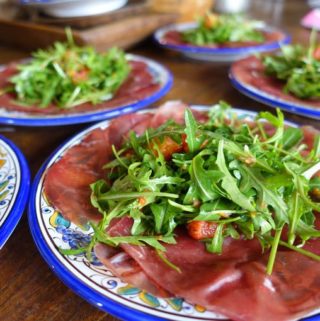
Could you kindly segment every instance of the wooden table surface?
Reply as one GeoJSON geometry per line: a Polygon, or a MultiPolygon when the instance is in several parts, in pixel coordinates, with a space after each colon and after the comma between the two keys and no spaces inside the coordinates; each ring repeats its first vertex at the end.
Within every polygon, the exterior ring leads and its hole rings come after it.
{"type": "MultiPolygon", "coordinates": [[[[96,309],[74,293],[57,278],[43,259],[35,246],[29,230],[27,219],[27,213],[25,213],[17,228],[0,253],[0,321],[109,321],[118,319],[96,309]]],[[[171,70],[174,76],[174,84],[172,89],[157,105],[168,100],[177,99],[196,104],[213,104],[222,99],[236,106],[254,110],[270,110],[266,106],[255,102],[237,92],[231,85],[228,79],[228,65],[209,63],[201,63],[184,59],[179,56],[160,50],[151,41],[147,41],[130,51],[156,60],[163,64],[171,70]]],[[[69,137],[88,125],[75,125],[71,126],[46,128],[36,128],[0,126],[0,133],[10,139],[20,147],[28,160],[33,177],[43,162],[57,146],[69,137]]],[[[253,0],[249,14],[253,17],[264,20],[271,24],[281,27],[291,33],[294,41],[308,42],[309,32],[299,25],[300,18],[310,10],[303,0],[272,1],[258,0],[253,0]]],[[[0,47],[0,63],[4,63],[27,56],[29,54],[12,48],[0,47]]],[[[287,118],[302,124],[309,124],[320,128],[319,122],[298,116],[286,114],[287,118]]]]}

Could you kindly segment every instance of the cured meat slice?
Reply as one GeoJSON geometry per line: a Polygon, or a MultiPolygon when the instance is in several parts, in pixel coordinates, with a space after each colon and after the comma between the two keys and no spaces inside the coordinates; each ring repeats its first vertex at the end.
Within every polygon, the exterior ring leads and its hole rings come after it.
{"type": "Polygon", "coordinates": [[[223,287],[212,299],[211,307],[234,320],[271,321],[283,321],[296,319],[318,308],[320,303],[319,288],[319,263],[294,252],[284,251],[279,251],[273,273],[271,277],[265,275],[265,268],[267,260],[267,254],[258,260],[250,261],[237,266],[237,270],[242,276],[233,283],[231,288],[223,287]]]}
{"type": "MultiPolygon", "coordinates": [[[[180,268],[181,273],[177,272],[160,259],[155,250],[147,246],[137,246],[125,244],[121,246],[140,266],[151,280],[177,296],[185,298],[188,302],[204,306],[209,309],[222,314],[236,321],[284,321],[299,317],[319,307],[320,303],[320,281],[319,270],[320,264],[298,253],[282,250],[278,252],[276,262],[272,276],[266,276],[266,266],[269,254],[262,255],[259,242],[255,240],[241,240],[225,239],[222,255],[208,253],[203,244],[191,238],[184,229],[180,228],[176,230],[177,245],[164,244],[166,250],[165,254],[168,260],[180,268]]],[[[130,218],[126,217],[112,226],[108,233],[114,236],[128,235],[132,222],[130,218]]],[[[312,246],[319,247],[320,241],[316,240],[317,244],[312,246]]]]}
{"type": "Polygon", "coordinates": [[[173,120],[178,123],[183,123],[184,119],[184,111],[189,106],[180,101],[169,101],[162,105],[156,112],[150,123],[151,127],[155,128],[166,122],[168,120],[173,120]]]}
{"type": "Polygon", "coordinates": [[[320,100],[304,99],[300,99],[289,93],[287,93],[283,90],[284,86],[284,82],[280,81],[273,77],[269,76],[264,73],[264,67],[260,59],[254,56],[251,56],[238,61],[233,64],[231,68],[231,72],[235,79],[239,82],[243,84],[251,86],[260,91],[262,91],[268,94],[286,101],[292,102],[300,105],[318,108],[320,108],[320,100]]]}
{"type": "Polygon", "coordinates": [[[97,129],[93,131],[83,140],[77,145],[68,150],[65,155],[49,168],[46,174],[44,185],[44,191],[48,199],[63,215],[67,219],[79,225],[85,224],[88,220],[98,220],[102,217],[90,203],[90,184],[103,177],[104,172],[102,168],[104,164],[111,160],[113,156],[111,147],[114,145],[119,146],[130,129],[142,122],[144,122],[152,117],[150,114],[136,114],[134,115],[126,115],[113,121],[109,127],[105,129],[97,129]]]}
{"type": "Polygon", "coordinates": [[[144,271],[133,258],[121,249],[116,249],[102,243],[98,243],[95,247],[94,250],[97,257],[114,275],[118,277],[124,282],[126,282],[134,286],[158,297],[172,297],[173,295],[169,293],[154,282],[150,279],[144,271]]]}
{"type": "MultiPolygon", "coordinates": [[[[110,100],[94,105],[90,103],[85,103],[69,109],[61,109],[54,105],[50,105],[45,108],[41,108],[34,106],[22,106],[14,102],[15,98],[14,93],[3,93],[0,97],[0,107],[10,111],[17,111],[38,114],[46,114],[50,115],[61,114],[71,114],[94,111],[128,105],[147,97],[159,90],[160,85],[156,82],[148,69],[148,65],[143,62],[137,61],[130,61],[131,71],[126,80],[110,100]]],[[[10,64],[0,72],[0,88],[3,88],[9,85],[8,79],[17,72],[16,64],[10,64]]]]}
{"type": "MultiPolygon", "coordinates": [[[[156,128],[164,123],[168,120],[173,120],[177,123],[179,124],[183,124],[184,122],[184,114],[187,107],[189,107],[188,105],[180,101],[168,101],[159,108],[156,111],[150,123],[150,127],[156,128]]],[[[208,118],[207,113],[201,112],[202,111],[193,110],[193,114],[196,119],[200,122],[205,122],[208,118]]]]}

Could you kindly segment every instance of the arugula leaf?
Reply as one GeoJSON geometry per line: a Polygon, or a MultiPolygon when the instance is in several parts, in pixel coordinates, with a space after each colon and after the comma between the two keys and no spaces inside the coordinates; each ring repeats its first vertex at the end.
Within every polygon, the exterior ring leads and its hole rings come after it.
{"type": "Polygon", "coordinates": [[[195,151],[199,150],[201,144],[201,140],[197,136],[197,124],[192,113],[190,109],[186,109],[185,114],[185,122],[186,126],[185,131],[186,135],[186,141],[188,145],[188,147],[191,153],[195,152],[195,151]]]}
{"type": "Polygon", "coordinates": [[[156,249],[158,255],[162,261],[174,270],[179,273],[181,273],[181,269],[177,266],[175,265],[167,259],[164,252],[157,249],[157,251],[156,249]]]}
{"type": "Polygon", "coordinates": [[[288,150],[291,148],[292,148],[302,140],[303,136],[303,132],[301,128],[289,127],[285,129],[285,130],[282,137],[281,142],[282,147],[286,150],[288,150]]]}
{"type": "Polygon", "coordinates": [[[203,169],[204,161],[202,157],[203,153],[199,153],[198,155],[193,158],[192,163],[190,168],[192,180],[198,191],[200,199],[204,201],[208,201],[213,200],[219,197],[219,192],[216,184],[222,179],[223,175],[220,171],[212,170],[210,171],[203,169]]]}
{"type": "Polygon", "coordinates": [[[278,220],[278,224],[283,224],[283,222],[288,222],[287,211],[287,206],[280,194],[276,191],[269,189],[265,184],[263,176],[256,170],[248,167],[242,166],[241,171],[245,173],[251,181],[252,186],[257,190],[258,196],[257,205],[262,211],[269,206],[270,206],[274,209],[276,216],[278,220]]]}
{"type": "Polygon", "coordinates": [[[261,59],[266,74],[283,81],[284,87],[284,92],[290,93],[301,99],[311,99],[320,97],[320,73],[319,75],[320,61],[316,53],[318,49],[316,45],[317,37],[311,32],[309,47],[306,48],[299,45],[289,45],[281,47],[281,52],[275,54],[263,56],[261,59]]]}
{"type": "Polygon", "coordinates": [[[274,238],[271,245],[271,250],[269,258],[267,265],[267,274],[271,275],[272,273],[273,267],[275,262],[277,250],[279,245],[281,235],[283,227],[284,226],[282,226],[277,229],[276,230],[274,238]]]}
{"type": "Polygon", "coordinates": [[[224,226],[223,224],[219,224],[217,227],[216,231],[213,238],[212,238],[211,242],[206,244],[206,247],[209,252],[216,253],[220,254],[222,251],[224,237],[223,236],[223,230],[224,226]]]}
{"type": "Polygon", "coordinates": [[[241,207],[249,211],[255,211],[255,207],[251,203],[249,199],[240,191],[237,185],[237,181],[230,173],[226,165],[224,154],[224,142],[222,139],[219,143],[216,163],[219,169],[224,175],[221,181],[221,185],[223,189],[227,192],[228,198],[241,207]]]}
{"type": "Polygon", "coordinates": [[[280,109],[278,108],[276,109],[277,113],[277,117],[272,114],[269,112],[260,112],[257,117],[256,119],[265,119],[276,128],[276,131],[272,137],[269,138],[264,142],[269,144],[271,143],[275,143],[275,145],[278,145],[282,138],[284,133],[284,116],[280,109]]]}

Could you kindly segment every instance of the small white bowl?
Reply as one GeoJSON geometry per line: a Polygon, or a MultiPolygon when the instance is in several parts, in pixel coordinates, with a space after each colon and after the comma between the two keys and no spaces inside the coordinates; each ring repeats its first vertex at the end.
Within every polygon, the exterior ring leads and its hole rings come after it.
{"type": "Polygon", "coordinates": [[[40,10],[48,15],[61,18],[74,17],[88,16],[101,14],[113,11],[118,9],[122,7],[126,4],[128,0],[92,0],[88,1],[84,0],[24,0],[19,2],[22,5],[34,8],[40,10]]]}

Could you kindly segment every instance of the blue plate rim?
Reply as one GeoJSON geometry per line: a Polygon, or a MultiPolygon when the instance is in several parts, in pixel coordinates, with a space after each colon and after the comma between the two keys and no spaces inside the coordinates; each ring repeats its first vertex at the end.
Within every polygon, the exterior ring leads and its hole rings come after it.
{"type": "MultiPolygon", "coordinates": [[[[122,106],[117,107],[110,109],[100,110],[90,113],[77,114],[73,115],[71,114],[67,115],[63,114],[57,117],[41,117],[41,116],[33,118],[27,118],[13,116],[10,115],[11,111],[8,111],[8,115],[4,116],[0,116],[0,124],[4,124],[18,126],[38,127],[49,126],[60,126],[94,122],[110,119],[124,114],[137,111],[157,101],[169,92],[173,84],[173,75],[169,69],[161,64],[152,59],[138,55],[126,54],[131,58],[146,62],[151,68],[154,66],[158,73],[165,76],[166,82],[153,94],[141,100],[122,106]]],[[[0,108],[6,109],[5,108],[0,106],[0,108]]],[[[12,112],[14,115],[16,112],[12,112]]]]}
{"type": "Polygon", "coordinates": [[[266,25],[260,29],[268,32],[277,32],[281,33],[283,37],[281,40],[272,42],[267,44],[262,44],[253,46],[249,46],[236,48],[214,48],[202,47],[191,45],[175,45],[162,43],[161,39],[164,33],[170,30],[177,30],[177,27],[182,26],[195,26],[195,23],[178,23],[163,27],[159,29],[154,33],[153,38],[157,44],[164,48],[173,50],[184,53],[206,54],[219,55],[232,55],[249,54],[253,52],[262,52],[275,50],[280,48],[281,45],[287,44],[291,42],[291,37],[288,33],[277,28],[266,25]]]}
{"type": "MultiPolygon", "coordinates": [[[[93,128],[96,128],[105,121],[101,121],[84,129],[67,139],[54,150],[42,165],[38,171],[34,179],[31,187],[28,208],[28,216],[29,228],[34,241],[41,255],[55,275],[67,286],[75,293],[81,297],[86,301],[101,310],[126,321],[134,321],[138,320],[145,321],[165,321],[166,319],[145,313],[136,309],[128,307],[122,304],[100,294],[96,291],[74,276],[54,255],[43,237],[36,215],[36,211],[35,202],[38,186],[45,171],[52,158],[67,144],[72,140],[93,128]]],[[[320,314],[319,314],[301,319],[301,321],[320,321],[320,314]]],[[[255,115],[257,112],[240,108],[232,108],[233,110],[243,112],[249,115],[255,115]]],[[[205,110],[210,106],[204,105],[189,104],[192,108],[205,110]]],[[[142,111],[143,112],[149,112],[151,109],[142,111]]],[[[197,320],[205,321],[205,319],[199,319],[197,320]]],[[[295,123],[289,122],[291,124],[295,125],[295,123]]]]}
{"type": "Polygon", "coordinates": [[[15,229],[19,222],[24,212],[28,199],[30,188],[31,179],[29,167],[25,157],[19,148],[10,140],[2,135],[0,135],[0,140],[2,140],[10,147],[17,157],[20,168],[21,176],[20,184],[18,188],[18,192],[14,201],[13,206],[8,216],[3,223],[0,228],[0,249],[3,247],[15,229]]]}
{"type": "Polygon", "coordinates": [[[232,84],[237,90],[250,98],[267,105],[276,108],[278,107],[288,112],[300,115],[302,116],[320,119],[320,107],[318,110],[314,108],[309,108],[305,106],[294,103],[291,103],[264,92],[258,89],[244,83],[238,79],[236,75],[232,71],[232,65],[229,71],[229,78],[232,84]]]}

